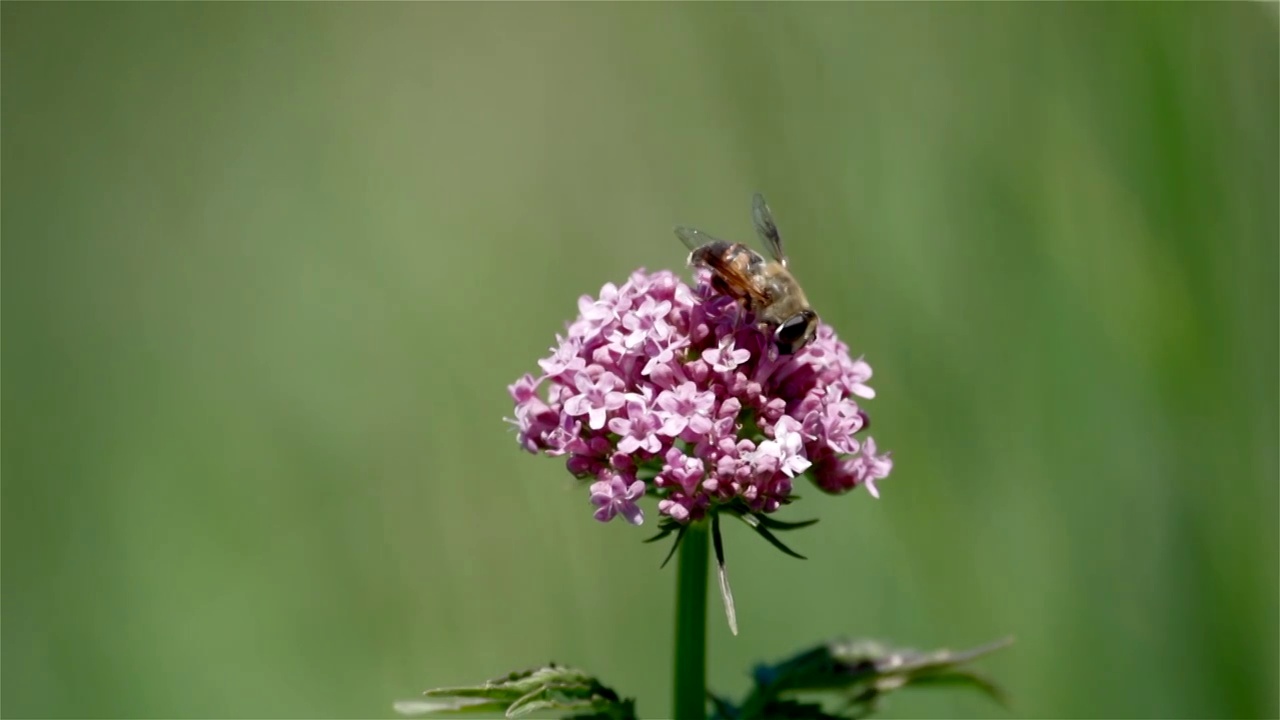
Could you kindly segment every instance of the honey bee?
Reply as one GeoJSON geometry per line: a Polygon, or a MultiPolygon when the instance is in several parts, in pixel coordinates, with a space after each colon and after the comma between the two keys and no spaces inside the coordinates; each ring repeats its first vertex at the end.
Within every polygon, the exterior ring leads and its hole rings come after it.
{"type": "Polygon", "coordinates": [[[772,335],[779,354],[792,355],[807,345],[815,336],[819,322],[802,289],[788,269],[780,235],[772,214],[760,193],[753,196],[753,223],[756,231],[772,257],[768,259],[745,245],[717,239],[700,230],[679,226],[674,232],[691,251],[688,260],[690,266],[707,268],[712,271],[712,284],[716,290],[741,302],[746,309],[754,313],[761,328],[772,335]]]}

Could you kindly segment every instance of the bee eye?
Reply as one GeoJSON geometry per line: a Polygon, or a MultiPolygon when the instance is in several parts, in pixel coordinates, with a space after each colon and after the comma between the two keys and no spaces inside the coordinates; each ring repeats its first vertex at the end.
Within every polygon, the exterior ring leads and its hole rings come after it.
{"type": "Polygon", "coordinates": [[[804,344],[810,334],[814,314],[806,311],[793,316],[777,328],[775,335],[780,353],[786,355],[792,354],[804,344]]]}

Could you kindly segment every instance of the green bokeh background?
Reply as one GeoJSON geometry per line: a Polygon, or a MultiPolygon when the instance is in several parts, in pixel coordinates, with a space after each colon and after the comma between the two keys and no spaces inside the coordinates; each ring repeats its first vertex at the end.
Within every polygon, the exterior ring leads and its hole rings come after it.
{"type": "MultiPolygon", "coordinates": [[[[668,713],[674,573],[642,528],[598,524],[560,462],[522,454],[501,419],[512,412],[505,386],[541,358],[583,295],[640,267],[679,269],[684,253],[670,226],[684,222],[730,237],[750,237],[749,194],[764,191],[789,242],[794,268],[821,314],[875,368],[874,433],[897,461],[881,497],[807,495],[787,516],[823,519],[791,540],[810,560],[787,559],[737,525],[727,535],[742,634],[734,639],[712,606],[709,679],[716,690],[742,692],[750,665],[838,633],[957,648],[1013,633],[1018,645],[982,664],[1011,691],[1016,717],[1277,717],[1277,694],[1278,13],[1276,4],[27,4],[3,3],[3,714],[7,716],[386,717],[394,700],[551,660],[583,666],[633,696],[647,718],[668,713]]],[[[923,691],[894,700],[888,717],[990,716],[1004,711],[964,692],[923,691]]]]}

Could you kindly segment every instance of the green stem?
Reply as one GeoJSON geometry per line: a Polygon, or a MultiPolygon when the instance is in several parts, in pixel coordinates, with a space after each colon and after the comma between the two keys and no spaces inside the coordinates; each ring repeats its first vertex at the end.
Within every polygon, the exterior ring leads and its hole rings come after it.
{"type": "Polygon", "coordinates": [[[707,703],[706,682],[706,629],[708,585],[709,550],[707,522],[703,521],[688,525],[679,547],[674,669],[674,694],[673,715],[676,720],[705,720],[707,703]]]}

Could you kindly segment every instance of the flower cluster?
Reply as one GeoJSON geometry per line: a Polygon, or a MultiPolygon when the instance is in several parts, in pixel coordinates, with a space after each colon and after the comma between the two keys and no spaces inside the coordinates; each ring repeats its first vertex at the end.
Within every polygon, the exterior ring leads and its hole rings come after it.
{"type": "Polygon", "coordinates": [[[636,500],[647,494],[657,496],[659,512],[680,524],[699,519],[718,506],[739,502],[754,513],[770,513],[789,500],[795,477],[808,473],[818,489],[835,495],[863,485],[878,498],[875,481],[888,475],[893,464],[869,437],[855,438],[868,427],[868,418],[853,397],[872,398],[870,365],[854,359],[829,326],[822,324],[814,340],[793,356],[781,356],[750,314],[733,300],[713,290],[707,272],[701,269],[692,288],[668,270],[649,274],[640,269],[621,286],[605,284],[598,298],[581,297],[580,313],[548,357],[539,361],[541,375],[526,374],[510,386],[519,442],[528,452],[567,457],[568,471],[581,478],[594,479],[589,492],[597,520],[607,521],[618,515],[638,526],[644,519],[636,500]]]}

